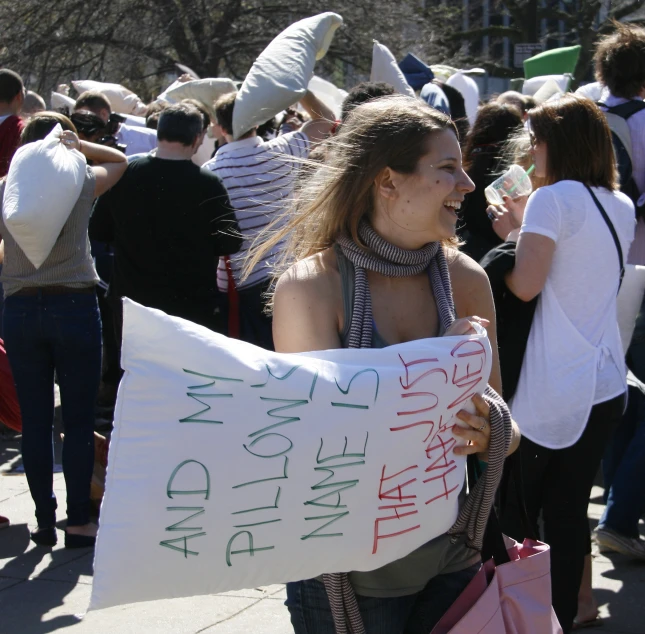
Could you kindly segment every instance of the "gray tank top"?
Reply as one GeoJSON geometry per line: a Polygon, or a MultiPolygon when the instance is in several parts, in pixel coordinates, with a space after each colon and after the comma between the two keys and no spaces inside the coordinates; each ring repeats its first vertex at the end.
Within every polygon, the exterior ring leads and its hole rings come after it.
{"type": "MultiPolygon", "coordinates": [[[[479,561],[481,557],[479,552],[466,546],[464,536],[457,538],[454,542],[452,537],[444,534],[428,542],[421,547],[399,560],[390,563],[376,570],[365,572],[356,571],[348,573],[349,579],[357,595],[384,598],[389,598],[410,595],[421,591],[433,577],[466,569],[479,561]]],[[[343,347],[348,347],[349,333],[353,311],[354,293],[354,266],[342,253],[339,247],[335,248],[341,280],[344,320],[343,330],[340,334],[343,347]]],[[[382,348],[388,346],[387,342],[382,338],[374,323],[372,338],[372,348],[382,348]]],[[[460,509],[466,498],[465,485],[459,498],[460,509]]]]}
{"type": "MultiPolygon", "coordinates": [[[[91,167],[87,166],[85,181],[80,195],[60,233],[49,255],[37,270],[15,241],[6,227],[0,213],[0,233],[5,243],[5,257],[0,278],[4,289],[5,298],[24,288],[50,286],[67,286],[73,288],[82,288],[96,285],[99,281],[91,255],[88,233],[88,226],[94,201],[95,177],[91,167]]],[[[4,196],[5,181],[0,186],[0,204],[4,196]]],[[[43,205],[43,213],[47,213],[46,205],[43,205]]]]}

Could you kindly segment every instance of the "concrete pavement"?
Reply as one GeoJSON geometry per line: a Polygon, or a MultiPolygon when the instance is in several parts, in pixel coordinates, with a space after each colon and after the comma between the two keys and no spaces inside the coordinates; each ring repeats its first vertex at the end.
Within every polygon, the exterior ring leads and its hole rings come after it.
{"type": "MultiPolygon", "coordinates": [[[[90,613],[83,618],[78,617],[86,610],[91,590],[93,553],[88,550],[65,550],[62,544],[63,535],[59,531],[59,545],[52,549],[37,547],[29,541],[29,528],[33,528],[33,505],[24,474],[6,475],[0,475],[0,514],[10,517],[13,526],[0,532],[0,634],[42,634],[58,631],[74,634],[287,634],[292,632],[287,611],[283,604],[285,597],[284,586],[278,585],[214,595],[127,605],[90,613]]],[[[605,556],[596,553],[594,560],[594,587],[605,623],[597,632],[607,634],[645,634],[645,564],[635,563],[620,555],[605,556]]],[[[10,472],[20,465],[19,438],[6,435],[0,438],[0,471],[10,472]]],[[[591,518],[599,518],[602,508],[600,502],[601,488],[595,487],[589,513],[591,518]]],[[[64,507],[64,481],[62,472],[53,476],[59,504],[64,507]]]]}

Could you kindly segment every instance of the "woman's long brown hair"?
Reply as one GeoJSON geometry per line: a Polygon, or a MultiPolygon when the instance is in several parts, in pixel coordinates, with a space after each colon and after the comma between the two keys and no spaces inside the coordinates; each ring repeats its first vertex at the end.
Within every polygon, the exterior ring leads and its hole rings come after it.
{"type": "Polygon", "coordinates": [[[603,187],[613,191],[619,188],[619,180],[614,153],[611,132],[604,114],[596,104],[587,98],[575,95],[567,95],[556,101],[545,103],[529,112],[530,129],[537,142],[545,142],[547,149],[547,166],[546,181],[548,185],[563,180],[572,180],[581,182],[589,186],[603,187]]]}
{"type": "Polygon", "coordinates": [[[388,96],[364,104],[356,108],[341,127],[339,134],[325,142],[325,163],[306,162],[302,167],[306,173],[300,177],[301,187],[296,191],[293,205],[255,239],[245,265],[245,276],[277,245],[281,245],[281,256],[273,272],[276,277],[292,263],[320,252],[332,246],[341,234],[350,235],[359,245],[358,228],[361,218],[371,216],[374,208],[374,182],[378,174],[387,167],[404,174],[414,174],[419,160],[428,150],[428,142],[434,133],[447,129],[457,132],[450,118],[431,108],[421,101],[410,97],[388,96]]]}

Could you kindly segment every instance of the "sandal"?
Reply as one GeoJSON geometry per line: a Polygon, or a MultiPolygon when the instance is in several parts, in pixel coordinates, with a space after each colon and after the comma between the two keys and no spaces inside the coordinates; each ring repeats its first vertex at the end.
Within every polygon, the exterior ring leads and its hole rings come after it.
{"type": "Polygon", "coordinates": [[[94,548],[96,541],[96,536],[91,536],[75,534],[71,534],[65,531],[65,548],[69,549],[88,548],[94,548]]]}
{"type": "Polygon", "coordinates": [[[596,617],[590,620],[581,621],[576,618],[574,618],[572,629],[572,631],[590,628],[601,627],[604,623],[603,619],[597,615],[596,617]]]}

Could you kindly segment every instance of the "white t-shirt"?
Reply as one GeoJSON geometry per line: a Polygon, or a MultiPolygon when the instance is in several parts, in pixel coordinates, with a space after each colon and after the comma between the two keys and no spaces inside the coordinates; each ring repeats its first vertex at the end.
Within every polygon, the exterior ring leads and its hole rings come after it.
{"type": "MultiPolygon", "coordinates": [[[[603,333],[607,298],[616,296],[618,288],[619,261],[615,245],[606,223],[584,185],[576,181],[561,181],[553,185],[540,188],[531,197],[527,205],[521,232],[539,234],[550,238],[557,244],[548,278],[564,312],[576,329],[594,346],[599,346],[603,333]],[[592,244],[585,233],[584,242],[579,239],[584,223],[593,231],[592,244]]],[[[592,188],[613,224],[619,239],[625,259],[634,236],[635,220],[633,204],[626,195],[601,188],[592,188]]],[[[624,382],[617,365],[610,357],[598,370],[594,404],[608,400],[623,393],[624,382]]]]}
{"type": "MultiPolygon", "coordinates": [[[[252,272],[244,282],[240,281],[245,259],[255,237],[290,205],[296,177],[301,166],[300,160],[308,157],[310,145],[307,135],[299,131],[285,134],[266,142],[256,136],[226,144],[219,149],[214,158],[203,166],[219,176],[226,188],[244,240],[243,245],[239,252],[231,257],[231,267],[237,289],[254,286],[265,281],[272,274],[272,265],[282,246],[278,244],[252,272]]],[[[228,279],[222,258],[218,271],[218,286],[221,291],[227,291],[228,279]]]]}
{"type": "MultiPolygon", "coordinates": [[[[617,294],[620,276],[618,253],[609,228],[584,185],[574,181],[563,181],[537,190],[528,201],[521,234],[536,233],[551,239],[556,245],[550,269],[539,297],[529,337],[516,392],[509,405],[523,435],[537,444],[553,450],[573,446],[583,434],[593,406],[619,396],[626,391],[626,371],[617,318],[617,294]]],[[[633,205],[625,194],[594,187],[595,193],[615,228],[624,255],[633,239],[635,222],[633,205]]]]}

